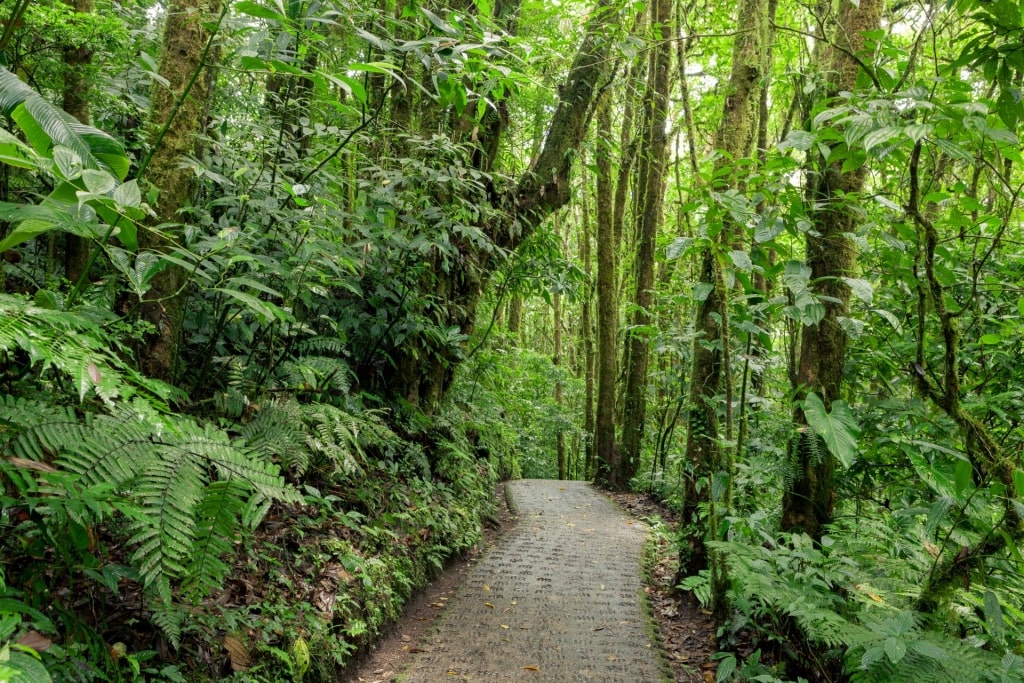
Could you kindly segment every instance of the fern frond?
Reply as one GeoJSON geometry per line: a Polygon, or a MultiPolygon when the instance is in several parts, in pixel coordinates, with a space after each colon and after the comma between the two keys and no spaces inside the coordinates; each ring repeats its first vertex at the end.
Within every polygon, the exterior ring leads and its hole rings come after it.
{"type": "Polygon", "coordinates": [[[177,392],[173,387],[158,381],[146,378],[122,361],[112,350],[120,347],[119,342],[108,334],[95,320],[82,313],[49,309],[34,305],[22,297],[0,294],[0,352],[21,349],[40,373],[52,369],[64,374],[74,382],[80,401],[93,392],[110,407],[117,397],[128,397],[142,392],[152,400],[163,402],[177,392]]]}
{"type": "Polygon", "coordinates": [[[304,475],[310,465],[312,454],[305,444],[306,434],[303,427],[302,406],[295,401],[272,401],[265,403],[252,420],[241,427],[240,434],[248,446],[266,460],[272,462],[277,462],[294,477],[298,478],[304,475]]]}
{"type": "Polygon", "coordinates": [[[196,460],[190,457],[186,451],[177,451],[176,456],[165,453],[148,467],[136,484],[135,496],[145,516],[133,525],[134,533],[129,542],[138,546],[131,559],[146,584],[155,585],[162,579],[174,579],[182,577],[187,559],[194,546],[196,525],[195,514],[205,483],[196,460]]]}
{"type": "Polygon", "coordinates": [[[203,498],[197,510],[197,523],[195,529],[195,540],[185,568],[185,588],[201,593],[218,588],[229,571],[229,565],[222,559],[232,551],[234,542],[239,536],[240,520],[244,507],[245,487],[238,482],[229,480],[213,481],[205,490],[203,498]]]}
{"type": "Polygon", "coordinates": [[[301,356],[282,363],[278,372],[279,382],[285,388],[292,390],[332,390],[342,393],[347,393],[350,387],[350,381],[351,371],[347,363],[340,359],[323,356],[301,356]]]}
{"type": "Polygon", "coordinates": [[[914,629],[902,634],[876,634],[874,639],[851,648],[847,655],[847,667],[853,683],[958,683],[962,681],[1023,681],[1024,674],[1014,662],[991,652],[969,645],[966,641],[934,632],[914,629]]]}

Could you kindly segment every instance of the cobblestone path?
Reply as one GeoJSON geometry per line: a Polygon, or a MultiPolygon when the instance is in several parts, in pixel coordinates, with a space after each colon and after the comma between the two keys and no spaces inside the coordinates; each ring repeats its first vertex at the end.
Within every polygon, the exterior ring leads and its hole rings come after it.
{"type": "Polygon", "coordinates": [[[476,682],[481,681],[557,683],[583,681],[618,683],[657,683],[666,679],[656,643],[650,637],[652,627],[643,611],[640,561],[646,530],[585,483],[545,480],[521,480],[507,484],[509,502],[520,521],[474,568],[448,604],[440,625],[400,679],[404,683],[476,682]]]}

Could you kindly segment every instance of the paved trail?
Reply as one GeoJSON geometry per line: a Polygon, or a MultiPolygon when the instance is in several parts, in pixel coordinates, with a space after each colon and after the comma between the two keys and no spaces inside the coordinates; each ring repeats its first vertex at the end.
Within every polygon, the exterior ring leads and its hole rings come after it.
{"type": "Polygon", "coordinates": [[[431,636],[401,679],[404,683],[476,682],[483,681],[563,683],[577,681],[605,683],[657,683],[665,679],[656,644],[650,638],[651,628],[642,610],[640,558],[646,530],[585,483],[542,480],[521,480],[507,484],[508,498],[520,522],[473,570],[449,603],[437,632],[431,636]]]}

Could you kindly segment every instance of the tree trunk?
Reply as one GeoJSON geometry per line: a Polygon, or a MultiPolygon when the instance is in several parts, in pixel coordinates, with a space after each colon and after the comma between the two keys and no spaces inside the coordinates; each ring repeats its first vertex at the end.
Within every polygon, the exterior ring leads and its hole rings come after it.
{"type": "MultiPolygon", "coordinates": [[[[724,378],[723,361],[728,343],[728,295],[718,253],[734,245],[742,236],[727,214],[717,234],[711,236],[714,244],[701,255],[700,281],[711,291],[698,303],[694,331],[686,455],[690,471],[686,478],[681,530],[687,537],[680,550],[680,575],[692,575],[708,566],[707,540],[716,540],[718,533],[714,518],[708,521],[706,534],[702,532],[698,509],[704,504],[713,503],[720,512],[727,509],[730,495],[731,457],[720,445],[718,413],[724,378]],[[711,495],[717,477],[727,483],[715,501],[711,495]]],[[[714,177],[721,178],[722,189],[741,185],[740,171],[732,164],[749,154],[756,130],[760,90],[767,75],[767,0],[739,0],[736,24],[747,29],[738,33],[734,42],[732,68],[720,124],[715,134],[714,147],[721,152],[714,177]]],[[[722,586],[716,585],[713,592],[717,594],[722,586]]]]}
{"type": "MultiPolygon", "coordinates": [[[[62,101],[62,109],[85,125],[90,122],[88,69],[92,61],[92,51],[87,45],[65,45],[62,50],[65,68],[62,101]]],[[[74,285],[81,277],[88,262],[90,253],[90,242],[86,238],[71,234],[65,234],[64,275],[74,285]]],[[[66,0],[67,5],[77,14],[91,14],[93,10],[92,0],[66,0]]]]}
{"type": "MultiPolygon", "coordinates": [[[[814,231],[807,233],[807,263],[812,272],[812,286],[826,308],[824,317],[817,325],[805,326],[802,331],[795,388],[799,400],[812,390],[821,397],[827,410],[840,397],[847,338],[839,320],[848,312],[850,289],[841,278],[852,276],[856,257],[855,246],[847,235],[855,232],[859,213],[855,205],[858,193],[862,190],[867,170],[865,166],[843,173],[841,162],[827,163],[817,174],[811,196],[814,231]]],[[[832,521],[834,509],[834,457],[809,440],[817,438],[806,428],[807,420],[799,404],[794,411],[794,422],[800,437],[791,444],[791,477],[787,477],[783,498],[781,526],[785,530],[800,530],[820,540],[824,526],[832,521]]],[[[880,27],[883,0],[863,0],[856,5],[847,0],[841,0],[840,16],[834,41],[821,52],[821,73],[832,75],[827,94],[829,99],[856,88],[865,42],[864,33],[880,27]]]]}
{"type": "MultiPolygon", "coordinates": [[[[443,302],[436,322],[449,329],[455,328],[465,335],[472,334],[477,304],[488,279],[499,262],[497,253],[515,250],[543,220],[569,201],[571,194],[570,174],[576,149],[580,146],[589,126],[598,94],[607,85],[614,70],[614,60],[610,57],[614,43],[609,34],[615,27],[612,0],[601,0],[589,19],[584,40],[570,68],[568,80],[560,89],[560,102],[551,120],[543,146],[532,171],[525,173],[510,192],[491,197],[503,210],[500,216],[484,229],[497,249],[485,250],[468,243],[460,244],[461,257],[448,272],[438,271],[432,283],[432,295],[443,302]]],[[[461,348],[426,348],[422,345],[407,343],[391,351],[393,367],[376,381],[371,377],[360,377],[362,382],[390,398],[403,400],[428,412],[433,410],[448,389],[461,356],[461,348]]],[[[495,141],[481,141],[482,148],[490,150],[495,141]]],[[[493,132],[499,135],[503,132],[503,125],[493,132]]]]}
{"type": "Polygon", "coordinates": [[[595,453],[593,434],[595,426],[595,366],[594,329],[592,317],[594,287],[592,281],[591,246],[591,228],[588,184],[584,183],[581,212],[582,216],[582,223],[579,235],[579,257],[587,278],[587,282],[581,304],[580,342],[583,353],[583,370],[585,385],[584,408],[584,446],[585,450],[583,479],[589,480],[594,473],[595,453]]]}
{"type": "MultiPolygon", "coordinates": [[[[555,292],[553,296],[554,351],[552,361],[555,371],[560,374],[556,377],[554,389],[554,400],[556,405],[560,409],[563,403],[563,387],[561,378],[562,354],[562,326],[561,293],[555,292]]],[[[558,472],[558,479],[563,480],[567,479],[567,467],[564,434],[560,428],[556,436],[556,452],[558,472]]]]}
{"type": "Polygon", "coordinates": [[[671,44],[667,39],[672,25],[670,0],[659,0],[651,6],[651,29],[660,33],[660,37],[650,54],[647,91],[644,104],[644,132],[638,173],[640,208],[637,218],[638,245],[635,266],[635,307],[631,322],[632,333],[628,337],[629,359],[624,397],[624,413],[620,470],[615,479],[618,488],[625,488],[638,469],[642,451],[646,405],[647,373],[650,353],[649,336],[645,330],[651,325],[655,268],[655,245],[662,218],[668,139],[666,135],[671,44]]]}
{"type": "Polygon", "coordinates": [[[610,97],[606,94],[598,110],[596,163],[597,171],[596,183],[597,257],[597,290],[598,310],[597,329],[598,387],[594,434],[597,483],[608,488],[616,488],[618,483],[612,479],[619,470],[620,452],[616,444],[615,423],[615,404],[618,313],[616,302],[616,290],[617,276],[615,255],[617,246],[614,234],[610,148],[607,142],[611,137],[610,97]]]}
{"type": "MultiPolygon", "coordinates": [[[[218,0],[213,0],[208,4],[198,0],[176,0],[168,6],[159,70],[167,85],[155,84],[152,98],[153,152],[146,166],[138,174],[146,173],[150,185],[159,190],[155,225],[178,222],[180,210],[188,206],[193,186],[193,172],[179,167],[181,157],[195,153],[195,136],[203,132],[213,83],[213,71],[210,67],[214,52],[211,48],[213,39],[208,22],[222,11],[218,0]]],[[[141,370],[149,376],[167,380],[173,379],[184,313],[186,275],[179,267],[170,266],[155,276],[139,314],[155,328],[147,337],[140,362],[141,370]]],[[[173,228],[161,228],[161,232],[142,230],[139,234],[139,248],[166,252],[178,242],[173,228]]]]}

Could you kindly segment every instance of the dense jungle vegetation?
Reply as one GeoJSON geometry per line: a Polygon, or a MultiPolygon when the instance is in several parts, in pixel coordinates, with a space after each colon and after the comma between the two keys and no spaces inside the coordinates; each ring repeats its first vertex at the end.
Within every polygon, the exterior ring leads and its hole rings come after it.
{"type": "Polygon", "coordinates": [[[1024,165],[1017,133],[1024,119],[1024,3],[1019,0],[731,0],[166,0],[5,0],[0,14],[0,681],[328,681],[382,631],[417,587],[480,537],[499,478],[588,478],[609,489],[651,491],[680,514],[678,590],[692,591],[719,621],[720,680],[1024,681],[1024,424],[1024,229],[1021,224],[1024,165]]]}

